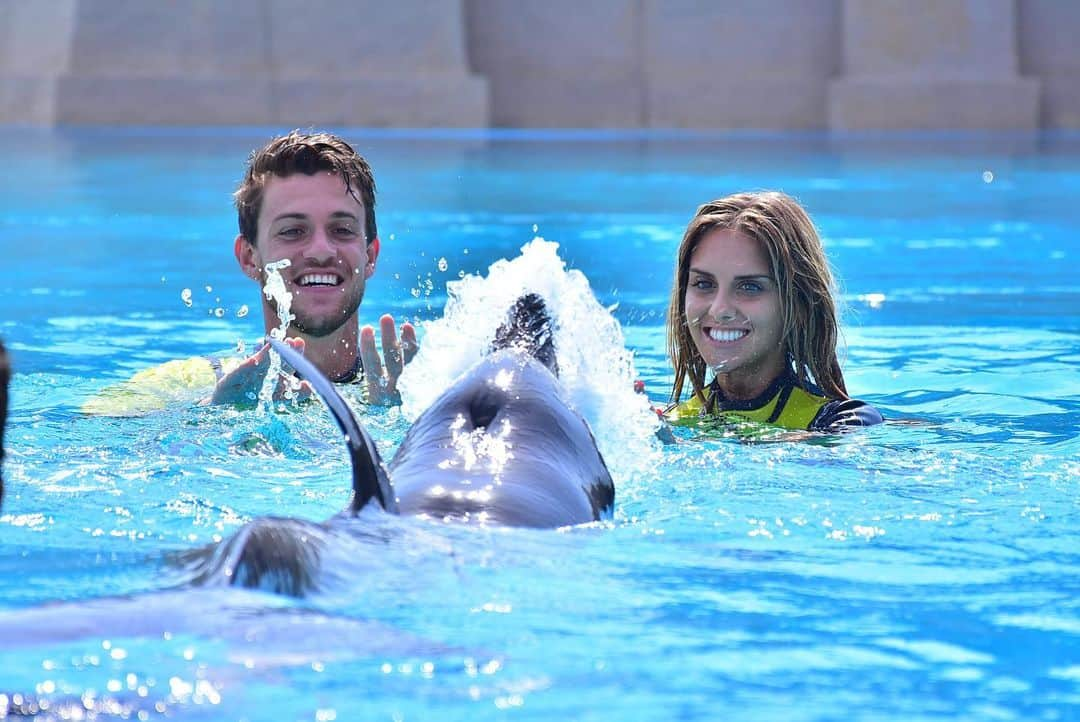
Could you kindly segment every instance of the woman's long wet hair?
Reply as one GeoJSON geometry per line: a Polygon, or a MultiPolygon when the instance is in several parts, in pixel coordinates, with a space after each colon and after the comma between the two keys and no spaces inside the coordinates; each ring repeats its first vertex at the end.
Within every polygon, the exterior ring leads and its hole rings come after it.
{"type": "Polygon", "coordinates": [[[839,336],[833,277],[818,234],[809,216],[794,199],[780,192],[752,192],[732,195],[701,205],[688,225],[678,251],[674,282],[667,312],[667,347],[676,373],[670,401],[679,402],[688,377],[694,394],[704,403],[706,364],[690,336],[685,307],[691,257],[702,239],[713,230],[735,231],[756,240],[767,252],[778,287],[783,326],[784,350],[801,385],[814,383],[828,397],[846,399],[848,395],[836,351],[839,336]]]}

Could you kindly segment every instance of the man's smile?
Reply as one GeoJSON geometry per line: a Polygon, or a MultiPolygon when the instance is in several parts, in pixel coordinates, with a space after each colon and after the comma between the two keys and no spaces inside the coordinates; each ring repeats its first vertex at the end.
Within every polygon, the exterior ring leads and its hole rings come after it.
{"type": "Polygon", "coordinates": [[[301,287],[322,286],[337,286],[342,283],[342,279],[335,274],[325,273],[309,273],[299,276],[296,280],[296,285],[301,287]]]}

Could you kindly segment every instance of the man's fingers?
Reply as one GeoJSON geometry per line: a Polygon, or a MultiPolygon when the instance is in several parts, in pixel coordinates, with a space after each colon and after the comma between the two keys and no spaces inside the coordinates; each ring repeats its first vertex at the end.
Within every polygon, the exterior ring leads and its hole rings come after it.
{"type": "Polygon", "coordinates": [[[381,396],[381,381],[383,373],[382,364],[376,347],[374,327],[364,326],[360,333],[360,346],[361,360],[368,386],[369,398],[381,396]]]}
{"type": "Polygon", "coordinates": [[[384,358],[388,379],[392,385],[400,375],[403,367],[402,350],[398,342],[394,318],[387,313],[380,318],[380,332],[384,358]]]}
{"type": "Polygon", "coordinates": [[[416,354],[418,349],[418,343],[414,326],[408,322],[402,323],[401,334],[401,346],[404,364],[410,363],[416,354]]]}
{"type": "Polygon", "coordinates": [[[300,380],[293,377],[282,376],[279,380],[274,393],[274,401],[280,401],[290,400],[299,402],[308,400],[314,395],[314,388],[305,380],[300,380]]]}

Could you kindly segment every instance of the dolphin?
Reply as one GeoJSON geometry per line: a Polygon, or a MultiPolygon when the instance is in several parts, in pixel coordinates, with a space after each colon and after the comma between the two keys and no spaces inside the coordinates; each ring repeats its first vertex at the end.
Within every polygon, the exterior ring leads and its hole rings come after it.
{"type": "Polygon", "coordinates": [[[283,360],[320,395],[343,433],[351,462],[353,496],[347,509],[322,524],[286,517],[264,517],[248,524],[230,538],[196,556],[194,583],[224,583],[299,596],[316,585],[315,577],[324,549],[349,521],[371,506],[388,514],[423,517],[444,522],[538,528],[556,528],[611,518],[614,502],[614,484],[587,422],[562,398],[551,319],[543,298],[532,293],[519,297],[496,334],[488,353],[453,382],[412,425],[389,464],[384,463],[374,441],[333,385],[311,362],[282,342],[270,341],[283,360]]]}
{"type": "Polygon", "coordinates": [[[10,365],[7,353],[1,341],[0,343],[0,508],[2,508],[3,495],[4,489],[2,467],[4,456],[4,432],[8,411],[8,387],[10,375],[10,365]]]}

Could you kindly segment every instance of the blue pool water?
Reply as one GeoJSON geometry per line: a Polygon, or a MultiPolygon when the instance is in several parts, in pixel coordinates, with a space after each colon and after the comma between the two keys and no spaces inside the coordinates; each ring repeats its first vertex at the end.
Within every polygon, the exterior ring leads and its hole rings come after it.
{"type": "MultiPolygon", "coordinates": [[[[602,306],[612,308],[637,376],[660,405],[672,380],[664,356],[663,316],[675,247],[696,204],[740,189],[778,187],[800,198],[816,219],[843,285],[846,378],[851,392],[881,408],[890,423],[842,438],[754,444],[714,437],[661,448],[617,393],[607,407],[578,388],[617,482],[613,522],[566,531],[476,530],[373,517],[365,535],[343,536],[324,589],[305,600],[186,586],[168,555],[225,537],[253,517],[270,513],[322,520],[347,503],[348,465],[337,431],[320,405],[282,413],[198,408],[184,402],[143,418],[86,418],[79,406],[96,391],[160,361],[249,345],[260,335],[257,289],[237,271],[230,249],[236,229],[229,196],[248,153],[269,130],[8,132],[0,141],[6,169],[0,184],[0,331],[15,362],[0,536],[0,699],[47,707],[40,716],[199,720],[509,719],[648,720],[1066,720],[1080,718],[1080,335],[1080,136],[879,136],[347,133],[377,170],[383,255],[364,304],[366,321],[385,311],[430,325],[444,313],[447,282],[487,274],[497,259],[515,259],[536,234],[556,243],[568,277],[582,273],[602,306]]],[[[363,419],[388,454],[409,426],[401,411],[378,409],[363,419]]],[[[612,343],[598,337],[577,341],[579,358],[608,358],[612,343]]]]}

